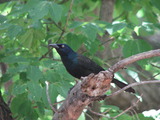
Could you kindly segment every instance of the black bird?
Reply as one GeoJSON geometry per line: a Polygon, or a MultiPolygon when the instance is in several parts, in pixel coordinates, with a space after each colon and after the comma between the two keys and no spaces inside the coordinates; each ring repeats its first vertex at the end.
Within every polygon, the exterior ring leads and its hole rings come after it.
{"type": "MultiPolygon", "coordinates": [[[[103,68],[90,59],[84,56],[77,53],[71,49],[68,45],[64,44],[49,44],[49,46],[50,46],[56,49],[56,50],[59,54],[64,65],[66,69],[70,74],[76,78],[81,79],[79,78],[87,76],[92,73],[97,74],[101,71],[106,71],[103,68]]],[[[124,83],[117,80],[118,79],[114,79],[113,78],[112,83],[115,83],[118,87],[122,88],[128,85],[124,83]]],[[[129,88],[124,91],[135,93],[135,90],[133,88],[129,88]]]]}

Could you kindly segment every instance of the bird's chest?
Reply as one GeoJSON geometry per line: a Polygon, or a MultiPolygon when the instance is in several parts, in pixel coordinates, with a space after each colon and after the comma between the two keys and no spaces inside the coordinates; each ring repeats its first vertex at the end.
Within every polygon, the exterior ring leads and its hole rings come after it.
{"type": "Polygon", "coordinates": [[[79,78],[83,75],[79,74],[81,73],[81,67],[79,65],[77,60],[75,59],[70,59],[66,60],[62,60],[63,63],[67,71],[73,76],[77,78],[79,78]]]}

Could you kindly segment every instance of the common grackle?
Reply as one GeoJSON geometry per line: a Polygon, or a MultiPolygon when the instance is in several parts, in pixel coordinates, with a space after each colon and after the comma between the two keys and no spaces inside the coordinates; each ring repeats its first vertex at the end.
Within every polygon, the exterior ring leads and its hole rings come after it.
{"type": "MultiPolygon", "coordinates": [[[[92,73],[97,74],[101,71],[105,71],[104,70],[101,66],[98,65],[90,59],[82,55],[78,54],[69,47],[68,45],[64,44],[49,44],[49,46],[50,46],[56,49],[56,50],[59,54],[64,65],[66,69],[70,74],[76,78],[81,79],[79,78],[87,76],[92,73]]],[[[112,83],[115,83],[118,87],[122,88],[126,86],[128,85],[122,82],[117,80],[118,79],[113,78],[112,83]]],[[[133,88],[129,88],[124,91],[135,93],[135,90],[133,88]]]]}

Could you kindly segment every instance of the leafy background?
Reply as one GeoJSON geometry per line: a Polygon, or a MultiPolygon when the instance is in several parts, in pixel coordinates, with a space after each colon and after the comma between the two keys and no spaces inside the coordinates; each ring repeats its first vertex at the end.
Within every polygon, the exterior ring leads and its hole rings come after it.
{"type": "MultiPolygon", "coordinates": [[[[99,64],[107,68],[106,61],[96,56],[96,52],[104,52],[106,43],[102,44],[98,38],[101,37],[107,32],[111,35],[109,36],[115,39],[111,41],[110,48],[112,51],[121,47],[122,49],[123,58],[131,56],[131,55],[154,49],[154,47],[148,42],[139,37],[135,39],[133,36],[133,32],[138,36],[148,37],[153,35],[159,31],[160,27],[159,21],[160,7],[160,0],[117,0],[114,5],[113,22],[111,23],[99,20],[99,16],[95,12],[100,10],[101,2],[100,0],[92,0],[88,1],[84,0],[74,0],[73,4],[70,0],[65,1],[59,0],[20,0],[18,1],[13,1],[5,2],[0,4],[0,62],[6,66],[6,72],[3,73],[3,69],[1,68],[0,78],[1,91],[6,102],[11,99],[10,107],[14,118],[21,120],[23,119],[28,120],[50,120],[52,117],[52,112],[46,97],[46,88],[45,81],[50,81],[49,89],[49,93],[52,103],[63,100],[65,99],[69,90],[75,83],[74,78],[68,74],[60,61],[58,54],[54,51],[43,59],[39,60],[41,56],[45,54],[48,50],[48,44],[57,42],[61,43],[65,43],[71,46],[75,50],[91,58],[99,64]],[[68,12],[71,16],[67,21],[68,12]],[[69,11],[72,3],[72,8],[70,12],[69,11]],[[58,41],[60,37],[62,38],[58,41]]],[[[158,56],[157,58],[138,61],[138,63],[144,70],[148,71],[153,75],[160,73],[159,64],[160,59],[158,56]],[[153,64],[159,67],[154,67],[153,64]]],[[[141,120],[150,120],[158,118],[158,116],[146,117],[140,113],[132,117],[130,114],[125,114],[117,118],[119,120],[127,119],[128,120],[139,118],[141,120]]],[[[102,112],[108,109],[112,109],[106,114],[112,117],[122,112],[123,110],[116,106],[106,105],[102,102],[105,105],[100,108],[102,112]]],[[[138,74],[133,66],[132,66],[126,70],[132,77],[136,74],[138,74]]],[[[82,114],[79,120],[84,120],[85,114],[82,114]]],[[[154,78],[160,79],[158,75],[154,78]]],[[[117,76],[122,77],[118,73],[117,76]]],[[[102,120],[107,118],[101,118],[102,120]]],[[[158,45],[160,46],[160,41],[158,45]]]]}

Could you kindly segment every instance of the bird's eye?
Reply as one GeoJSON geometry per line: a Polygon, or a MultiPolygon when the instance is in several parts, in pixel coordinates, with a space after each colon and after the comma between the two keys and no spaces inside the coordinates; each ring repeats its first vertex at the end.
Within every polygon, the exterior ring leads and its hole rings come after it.
{"type": "Polygon", "coordinates": [[[63,48],[66,46],[62,45],[60,46],[63,48]]]}

